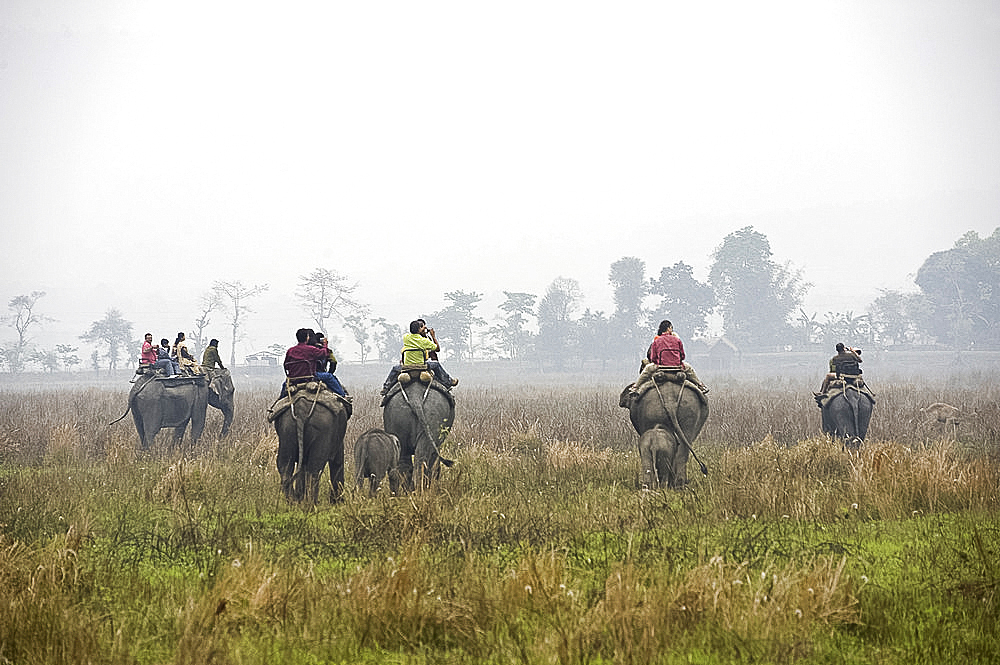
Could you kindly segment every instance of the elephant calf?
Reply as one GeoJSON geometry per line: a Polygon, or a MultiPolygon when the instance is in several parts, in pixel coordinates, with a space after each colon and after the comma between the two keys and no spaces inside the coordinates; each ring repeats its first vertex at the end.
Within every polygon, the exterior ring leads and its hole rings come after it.
{"type": "Polygon", "coordinates": [[[388,475],[392,494],[398,494],[400,486],[400,476],[398,468],[400,453],[400,445],[397,437],[381,429],[371,429],[360,435],[355,445],[355,477],[359,489],[363,490],[369,484],[369,495],[374,495],[379,489],[382,479],[388,475]]]}
{"type": "Polygon", "coordinates": [[[678,443],[675,436],[662,427],[655,426],[642,434],[638,444],[642,475],[642,484],[646,489],[665,488],[682,489],[687,483],[686,468],[688,448],[678,443]]]}

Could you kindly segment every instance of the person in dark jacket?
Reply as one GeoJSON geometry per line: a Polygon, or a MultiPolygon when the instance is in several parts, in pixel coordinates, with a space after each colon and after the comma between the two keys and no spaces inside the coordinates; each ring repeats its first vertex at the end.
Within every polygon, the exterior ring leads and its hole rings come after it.
{"type": "Polygon", "coordinates": [[[202,366],[205,369],[213,369],[217,364],[219,368],[226,369],[222,362],[217,348],[219,340],[212,338],[203,353],[202,366]]]}

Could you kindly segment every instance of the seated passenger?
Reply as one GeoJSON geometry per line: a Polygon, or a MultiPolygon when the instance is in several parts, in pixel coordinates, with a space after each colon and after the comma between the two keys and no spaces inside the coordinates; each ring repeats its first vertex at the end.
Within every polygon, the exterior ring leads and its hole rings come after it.
{"type": "Polygon", "coordinates": [[[411,321],[409,328],[410,332],[404,335],[401,359],[401,364],[392,368],[384,384],[381,394],[385,395],[390,390],[400,374],[403,365],[418,365],[425,364],[433,373],[437,380],[449,389],[458,385],[459,381],[451,377],[444,369],[440,362],[429,359],[429,354],[440,352],[440,347],[433,328],[427,328],[425,322],[421,319],[411,321]]]}
{"type": "Polygon", "coordinates": [[[704,394],[709,393],[709,388],[702,383],[690,365],[684,362],[685,354],[682,341],[673,331],[672,323],[668,320],[663,320],[659,325],[656,338],[654,339],[647,352],[647,362],[639,377],[631,389],[633,393],[638,392],[642,385],[649,381],[660,367],[678,367],[684,371],[688,379],[704,394]]]}
{"type": "Polygon", "coordinates": [[[165,360],[169,362],[171,368],[170,375],[179,375],[179,365],[175,357],[170,352],[171,347],[168,339],[163,337],[157,350],[159,360],[165,360]]]}
{"type": "Polygon", "coordinates": [[[177,361],[183,374],[194,375],[205,373],[190,351],[186,339],[185,333],[179,332],[175,342],[175,346],[177,361]]]}
{"type": "Polygon", "coordinates": [[[320,360],[317,364],[316,377],[325,383],[330,389],[350,400],[350,396],[334,373],[336,371],[337,361],[333,351],[328,349],[328,341],[323,332],[316,332],[312,343],[327,350],[327,357],[320,360]]]}
{"type": "MultiPolygon", "coordinates": [[[[282,387],[279,398],[287,397],[289,385],[311,381],[318,379],[317,370],[318,363],[329,360],[329,352],[325,338],[317,345],[314,331],[306,328],[301,328],[296,331],[297,344],[287,350],[283,364],[287,379],[282,387]]],[[[334,376],[334,382],[321,379],[330,390],[346,398],[346,392],[334,376]]]]}
{"type": "Polygon", "coordinates": [[[150,367],[156,370],[162,369],[164,374],[169,377],[174,373],[169,358],[165,360],[160,359],[159,355],[160,347],[152,343],[153,338],[151,333],[146,333],[144,337],[144,341],[142,345],[140,360],[140,365],[150,367]]]}

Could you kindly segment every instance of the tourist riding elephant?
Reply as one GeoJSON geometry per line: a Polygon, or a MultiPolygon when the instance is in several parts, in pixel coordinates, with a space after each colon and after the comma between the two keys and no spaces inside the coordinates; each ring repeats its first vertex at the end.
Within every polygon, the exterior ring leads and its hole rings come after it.
{"type": "MultiPolygon", "coordinates": [[[[640,436],[639,449],[644,486],[679,489],[688,483],[686,467],[689,454],[693,454],[692,445],[707,419],[709,410],[706,396],[695,385],[685,379],[684,372],[661,371],[653,375],[653,380],[645,383],[638,393],[633,393],[630,385],[620,396],[620,406],[628,408],[632,425],[640,436]]],[[[702,472],[707,474],[707,468],[699,462],[702,472]]]]}
{"type": "Polygon", "coordinates": [[[320,477],[325,467],[329,466],[331,487],[330,500],[335,503],[343,498],[345,476],[344,465],[344,441],[348,420],[351,414],[351,406],[335,393],[326,389],[318,380],[293,387],[290,397],[283,397],[274,405],[268,418],[273,422],[279,441],[276,463],[281,480],[282,491],[290,500],[299,501],[305,500],[312,504],[317,503],[320,477]]]}
{"type": "MultiPolygon", "coordinates": [[[[439,448],[453,425],[455,416],[455,403],[450,391],[427,373],[422,377],[414,371],[414,379],[395,384],[382,400],[384,431],[397,436],[400,446],[399,470],[406,490],[423,489],[429,487],[430,481],[439,477],[441,464],[450,467],[455,462],[441,457],[439,448]]],[[[405,372],[399,377],[408,376],[405,372]]]]}
{"type": "Polygon", "coordinates": [[[173,428],[175,445],[180,442],[189,423],[191,427],[190,438],[192,446],[198,443],[204,429],[208,404],[222,411],[224,420],[220,436],[228,434],[234,415],[234,388],[229,370],[213,369],[203,375],[166,377],[149,371],[141,375],[131,389],[128,400],[128,409],[132,414],[143,448],[148,449],[160,428],[173,428]]]}
{"type": "Polygon", "coordinates": [[[875,402],[874,396],[866,385],[850,381],[839,380],[831,383],[826,393],[816,396],[816,400],[822,414],[822,430],[833,438],[842,440],[844,448],[858,449],[866,437],[875,402]]]}

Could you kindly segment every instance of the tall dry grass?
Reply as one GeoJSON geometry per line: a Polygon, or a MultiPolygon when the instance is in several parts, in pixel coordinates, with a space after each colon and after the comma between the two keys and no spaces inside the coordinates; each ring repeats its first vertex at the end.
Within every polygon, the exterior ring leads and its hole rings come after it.
{"type": "MultiPolygon", "coordinates": [[[[937,653],[955,661],[998,645],[987,629],[997,620],[999,531],[997,480],[996,387],[982,384],[959,394],[978,418],[953,436],[917,427],[918,409],[939,395],[915,383],[882,388],[869,442],[854,456],[819,435],[818,409],[801,393],[810,386],[719,382],[713,385],[711,417],[695,445],[710,469],[683,492],[641,491],[634,433],[617,401],[619,386],[459,389],[457,421],[444,450],[459,461],[428,493],[394,498],[385,488],[373,499],[350,488],[342,505],[290,506],[280,494],[274,462],[277,440],[265,414],[274,390],[238,390],[236,419],[228,439],[215,439],[222,417],[211,409],[203,441],[173,448],[167,435],[143,452],[129,419],[108,427],[123,411],[126,389],[0,392],[0,656],[12,662],[440,662],[779,662],[828,661],[856,651],[859,660],[910,661],[932,648],[923,637],[960,624],[946,616],[948,606],[960,607],[964,640],[937,653]]],[[[382,420],[375,390],[358,390],[346,445],[382,420]]]]}

